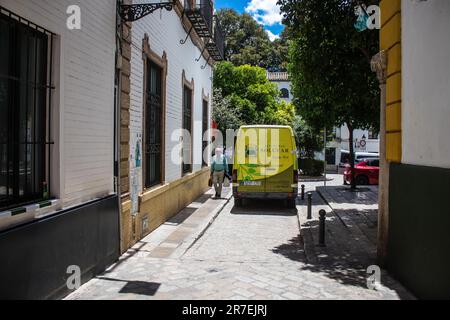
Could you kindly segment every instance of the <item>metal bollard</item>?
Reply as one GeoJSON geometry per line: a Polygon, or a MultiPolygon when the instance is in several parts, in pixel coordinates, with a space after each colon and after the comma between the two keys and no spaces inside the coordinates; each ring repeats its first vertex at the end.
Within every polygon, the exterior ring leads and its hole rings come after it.
{"type": "Polygon", "coordinates": [[[319,246],[325,247],[325,227],[326,215],[326,211],[322,209],[322,210],[319,211],[319,246]]]}
{"type": "Polygon", "coordinates": [[[303,183],[301,186],[301,200],[303,201],[305,198],[305,186],[303,183]]]}
{"type": "Polygon", "coordinates": [[[309,192],[307,195],[307,218],[308,220],[312,219],[312,193],[309,192]]]}

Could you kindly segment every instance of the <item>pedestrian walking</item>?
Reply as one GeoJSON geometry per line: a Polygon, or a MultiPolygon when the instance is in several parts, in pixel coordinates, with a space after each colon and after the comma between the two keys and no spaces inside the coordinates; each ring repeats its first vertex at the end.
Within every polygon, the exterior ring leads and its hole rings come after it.
{"type": "Polygon", "coordinates": [[[211,171],[211,177],[212,181],[215,191],[215,198],[221,198],[222,189],[225,176],[228,176],[228,166],[226,157],[225,157],[221,148],[217,148],[214,156],[212,160],[211,171]]]}

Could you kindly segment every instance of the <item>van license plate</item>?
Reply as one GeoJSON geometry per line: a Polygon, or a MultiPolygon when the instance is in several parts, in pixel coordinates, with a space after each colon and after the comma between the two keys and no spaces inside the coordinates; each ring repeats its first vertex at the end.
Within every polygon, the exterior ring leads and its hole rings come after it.
{"type": "Polygon", "coordinates": [[[261,182],[259,181],[244,181],[243,184],[245,186],[261,186],[261,182]]]}

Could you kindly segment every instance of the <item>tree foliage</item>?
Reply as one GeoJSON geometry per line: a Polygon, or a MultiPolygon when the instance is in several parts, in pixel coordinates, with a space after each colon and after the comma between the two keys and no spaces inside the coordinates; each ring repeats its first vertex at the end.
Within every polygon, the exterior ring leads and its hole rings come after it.
{"type": "Polygon", "coordinates": [[[225,60],[232,62],[236,66],[248,64],[252,66],[256,66],[275,71],[286,69],[286,65],[288,49],[287,37],[283,34],[273,42],[271,42],[267,33],[264,29],[262,25],[258,24],[248,13],[240,14],[233,9],[220,9],[217,13],[225,39],[225,60]]]}
{"type": "Polygon", "coordinates": [[[355,18],[353,1],[341,0],[279,0],[284,17],[284,23],[288,25],[291,35],[291,44],[289,69],[293,85],[293,91],[299,111],[308,122],[314,125],[322,127],[349,124],[354,128],[364,128],[377,127],[379,120],[379,94],[378,83],[375,75],[370,68],[370,58],[379,51],[378,32],[374,31],[358,32],[354,27],[355,18]]]}
{"type": "Polygon", "coordinates": [[[213,99],[212,106],[213,104],[212,116],[213,120],[218,124],[218,130],[225,133],[227,129],[231,129],[235,130],[239,128],[243,124],[239,110],[231,107],[231,101],[229,97],[224,98],[221,89],[215,87],[213,94],[213,99]]]}
{"type": "Polygon", "coordinates": [[[315,152],[319,152],[323,150],[324,142],[320,131],[311,126],[303,119],[299,116],[295,116],[293,123],[293,128],[297,144],[301,150],[300,150],[303,158],[314,159],[315,155],[315,152]]]}
{"type": "Polygon", "coordinates": [[[281,33],[279,38],[275,39],[272,43],[272,49],[268,64],[268,69],[271,71],[288,71],[289,47],[289,32],[286,27],[281,33]]]}
{"type": "MultiPolygon", "coordinates": [[[[220,90],[221,95],[214,99],[215,103],[214,108],[218,107],[219,109],[226,105],[231,115],[235,115],[239,118],[240,124],[249,125],[260,124],[283,125],[292,125],[295,115],[295,109],[293,105],[279,99],[279,91],[276,85],[272,83],[267,79],[265,70],[259,67],[254,67],[249,65],[235,66],[229,62],[223,62],[216,65],[214,76],[214,86],[215,90],[220,90]],[[218,99],[222,101],[215,101],[218,99]]],[[[229,129],[228,120],[218,125],[225,129],[229,129]]]]}
{"type": "MultiPolygon", "coordinates": [[[[353,152],[353,129],[358,128],[379,128],[379,93],[378,82],[375,75],[370,68],[370,58],[379,51],[378,31],[368,30],[359,33],[354,26],[356,20],[355,11],[356,1],[348,0],[279,0],[278,3],[284,16],[284,22],[288,27],[291,40],[289,56],[289,69],[295,101],[299,114],[313,127],[327,127],[347,125],[351,134],[349,149],[353,152]]],[[[364,2],[370,4],[378,2],[373,0],[364,2]]]]}

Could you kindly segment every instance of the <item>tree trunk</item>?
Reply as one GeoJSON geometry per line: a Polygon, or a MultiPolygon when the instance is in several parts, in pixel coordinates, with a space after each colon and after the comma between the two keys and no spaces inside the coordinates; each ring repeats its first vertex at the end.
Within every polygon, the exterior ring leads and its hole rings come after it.
{"type": "Polygon", "coordinates": [[[355,157],[353,139],[354,141],[354,129],[352,125],[348,122],[347,121],[347,125],[349,132],[349,147],[350,157],[351,177],[351,190],[355,190],[356,189],[355,172],[355,157]]]}

